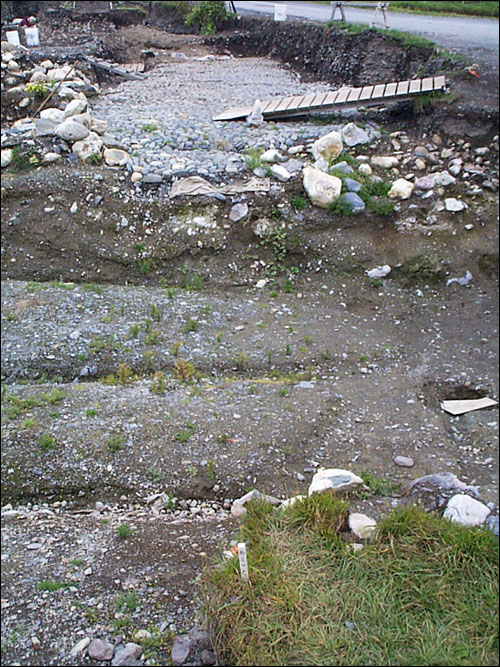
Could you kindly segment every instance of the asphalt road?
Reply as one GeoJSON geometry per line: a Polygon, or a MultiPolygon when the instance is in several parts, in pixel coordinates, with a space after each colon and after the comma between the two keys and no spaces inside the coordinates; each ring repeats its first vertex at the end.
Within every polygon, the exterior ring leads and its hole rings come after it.
{"type": "MultiPolygon", "coordinates": [[[[445,48],[455,50],[480,61],[486,61],[491,65],[495,64],[498,71],[499,39],[499,19],[468,18],[464,17],[416,15],[389,11],[387,13],[389,28],[414,33],[431,40],[445,48]]],[[[332,10],[329,4],[318,4],[299,2],[276,3],[287,6],[287,18],[299,18],[317,21],[330,21],[332,10]]],[[[239,14],[256,13],[274,14],[275,3],[254,1],[235,1],[235,5],[239,14]]],[[[370,24],[374,15],[374,9],[363,9],[346,5],[345,10],[347,22],[370,24]]],[[[341,17],[337,9],[336,19],[341,17]]]]}

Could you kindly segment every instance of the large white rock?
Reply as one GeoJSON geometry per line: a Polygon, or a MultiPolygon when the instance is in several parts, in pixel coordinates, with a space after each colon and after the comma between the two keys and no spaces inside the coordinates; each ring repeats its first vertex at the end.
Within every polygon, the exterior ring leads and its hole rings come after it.
{"type": "Polygon", "coordinates": [[[48,164],[56,162],[60,160],[61,160],[62,156],[60,154],[53,152],[48,152],[43,156],[42,161],[43,164],[48,164]]]}
{"type": "Polygon", "coordinates": [[[260,157],[261,161],[272,163],[277,163],[282,161],[282,156],[277,149],[272,148],[265,151],[260,157]]]}
{"type": "Polygon", "coordinates": [[[447,171],[443,171],[441,172],[437,172],[433,174],[436,186],[440,186],[445,187],[456,183],[456,179],[447,171]]]}
{"type": "Polygon", "coordinates": [[[375,520],[362,513],[353,513],[349,515],[348,523],[350,529],[358,538],[365,539],[372,537],[376,527],[377,523],[375,520]]]}
{"type": "Polygon", "coordinates": [[[371,140],[365,130],[357,126],[353,123],[348,123],[342,130],[342,138],[344,143],[348,146],[354,146],[360,144],[368,143],[371,140]]]}
{"type": "Polygon", "coordinates": [[[47,81],[47,77],[44,71],[39,70],[35,70],[31,76],[29,80],[30,83],[41,82],[43,82],[47,81]]]}
{"type": "Polygon", "coordinates": [[[73,142],[83,140],[90,134],[90,130],[82,124],[70,118],[68,118],[55,128],[55,134],[64,140],[73,142]]]}
{"type": "Polygon", "coordinates": [[[384,168],[390,168],[395,167],[399,164],[399,160],[394,156],[376,156],[371,158],[371,163],[376,166],[384,168]]]}
{"type": "Polygon", "coordinates": [[[312,204],[321,208],[327,208],[331,203],[336,201],[341,194],[342,182],[338,177],[327,174],[320,170],[310,166],[306,166],[303,171],[303,186],[312,204]]]}
{"type": "Polygon", "coordinates": [[[108,166],[124,166],[130,159],[129,153],[123,150],[119,149],[112,148],[108,148],[104,150],[104,157],[105,161],[108,166]]]}
{"type": "Polygon", "coordinates": [[[370,175],[374,172],[373,171],[369,164],[366,163],[362,163],[358,168],[359,172],[365,175],[370,175]]]}
{"type": "Polygon", "coordinates": [[[45,109],[40,112],[40,118],[45,120],[49,120],[58,124],[60,124],[64,121],[65,117],[63,111],[59,109],[54,107],[49,108],[45,109]]]}
{"type": "Polygon", "coordinates": [[[66,106],[64,110],[64,115],[66,118],[77,115],[83,113],[87,107],[87,103],[84,99],[77,98],[70,101],[66,106]]]}
{"type": "Polygon", "coordinates": [[[445,210],[453,212],[459,212],[467,208],[467,204],[463,201],[455,198],[445,198],[445,210]]]}
{"type": "Polygon", "coordinates": [[[92,119],[90,113],[86,112],[84,112],[70,117],[72,118],[72,119],[80,123],[86,127],[91,130],[92,119]]]}
{"type": "Polygon", "coordinates": [[[278,180],[282,182],[287,182],[291,177],[291,175],[286,168],[280,165],[273,164],[270,169],[273,176],[278,180]]]}
{"type": "Polygon", "coordinates": [[[81,161],[87,161],[96,155],[100,155],[101,150],[103,143],[99,136],[92,131],[84,140],[73,143],[72,151],[78,155],[81,161]]]}
{"type": "Polygon", "coordinates": [[[350,471],[339,469],[325,469],[319,471],[314,475],[308,490],[309,497],[314,493],[330,490],[342,493],[358,486],[365,486],[362,479],[350,471]]]}
{"type": "Polygon", "coordinates": [[[479,501],[465,494],[457,494],[451,497],[443,514],[444,517],[463,525],[472,526],[481,525],[486,519],[491,512],[489,508],[479,501]]]}
{"type": "Polygon", "coordinates": [[[62,81],[69,73],[72,67],[71,65],[69,65],[59,68],[49,69],[47,73],[47,79],[50,81],[62,81]]]}
{"type": "Polygon", "coordinates": [[[20,68],[21,69],[19,65],[15,59],[11,59],[7,64],[7,69],[11,72],[16,72],[14,73],[20,72],[20,68]]]}
{"type": "Polygon", "coordinates": [[[13,158],[13,153],[12,149],[2,149],[1,152],[1,168],[8,167],[11,162],[13,158]]]}
{"type": "Polygon", "coordinates": [[[326,160],[332,160],[338,157],[341,153],[343,149],[342,137],[339,132],[333,131],[315,141],[312,146],[312,152],[315,160],[322,158],[326,160]]]}
{"type": "Polygon", "coordinates": [[[409,181],[403,178],[400,178],[393,182],[392,186],[388,193],[388,198],[395,198],[404,200],[410,198],[415,186],[409,181]]]}
{"type": "Polygon", "coordinates": [[[107,121],[102,119],[92,118],[91,121],[90,129],[100,135],[102,135],[106,132],[108,125],[107,121]]]}

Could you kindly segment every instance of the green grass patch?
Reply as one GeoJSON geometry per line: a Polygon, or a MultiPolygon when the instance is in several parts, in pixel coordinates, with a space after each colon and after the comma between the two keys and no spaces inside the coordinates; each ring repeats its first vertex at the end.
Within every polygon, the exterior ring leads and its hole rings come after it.
{"type": "Polygon", "coordinates": [[[239,539],[247,544],[250,582],[245,582],[240,578],[238,558],[226,560],[202,574],[202,590],[205,609],[219,655],[220,664],[243,665],[492,665],[498,663],[498,540],[490,531],[478,528],[470,529],[429,514],[416,507],[401,508],[381,522],[373,540],[360,551],[353,552],[346,543],[344,529],[347,505],[328,494],[317,494],[285,510],[277,510],[263,503],[249,502],[239,539]]]}
{"type": "Polygon", "coordinates": [[[78,584],[74,582],[66,582],[47,580],[43,580],[37,584],[36,589],[40,591],[44,591],[53,592],[62,589],[66,589],[72,586],[77,586],[78,584]]]}
{"type": "Polygon", "coordinates": [[[397,0],[390,3],[390,10],[396,10],[414,13],[437,14],[455,14],[471,16],[492,17],[499,17],[499,6],[498,2],[486,1],[455,1],[451,0],[441,1],[424,0],[402,1],[397,0]]]}

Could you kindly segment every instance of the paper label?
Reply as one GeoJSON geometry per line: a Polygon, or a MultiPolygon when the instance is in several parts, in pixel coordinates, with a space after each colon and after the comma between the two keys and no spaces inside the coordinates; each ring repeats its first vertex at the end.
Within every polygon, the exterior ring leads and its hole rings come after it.
{"type": "Polygon", "coordinates": [[[248,581],[249,577],[248,568],[247,558],[246,547],[245,543],[238,543],[238,553],[240,569],[241,576],[243,580],[248,581]]]}

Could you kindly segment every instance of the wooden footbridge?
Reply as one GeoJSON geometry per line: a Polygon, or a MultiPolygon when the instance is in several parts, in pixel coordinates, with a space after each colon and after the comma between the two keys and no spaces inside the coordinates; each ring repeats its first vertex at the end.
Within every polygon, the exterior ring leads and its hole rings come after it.
{"type": "MultiPolygon", "coordinates": [[[[446,81],[444,76],[437,76],[359,87],[343,87],[337,90],[315,94],[281,97],[275,97],[262,102],[262,113],[264,118],[274,119],[307,114],[320,111],[330,111],[334,112],[341,108],[354,108],[362,106],[379,106],[390,102],[406,100],[420,94],[446,90],[446,81]]],[[[244,107],[232,107],[213,117],[213,121],[225,121],[245,118],[252,112],[252,106],[244,107]]]]}

